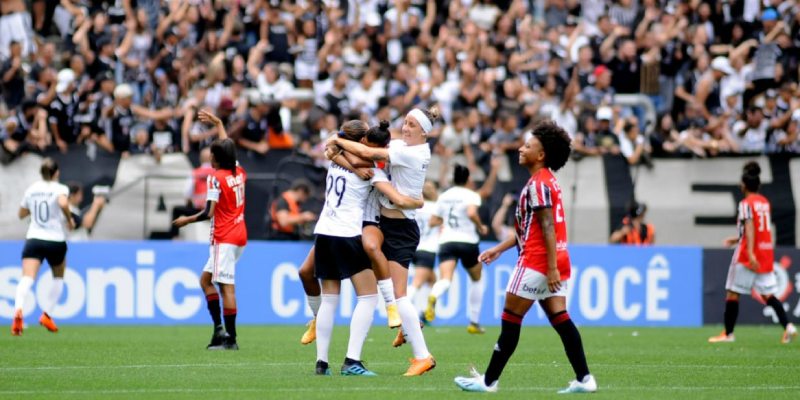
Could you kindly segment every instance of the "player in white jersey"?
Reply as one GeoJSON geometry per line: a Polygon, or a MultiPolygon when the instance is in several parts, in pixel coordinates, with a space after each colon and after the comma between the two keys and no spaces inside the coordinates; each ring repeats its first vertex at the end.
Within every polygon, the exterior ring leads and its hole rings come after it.
{"type": "MultiPolygon", "coordinates": [[[[344,160],[337,161],[348,165],[348,169],[336,163],[336,156],[329,167],[326,182],[326,201],[315,229],[316,238],[314,252],[315,277],[322,280],[321,291],[321,302],[316,321],[317,358],[316,373],[320,375],[329,375],[328,352],[342,279],[350,279],[355,289],[358,299],[351,321],[351,330],[346,359],[341,369],[341,375],[358,375],[371,376],[375,374],[365,368],[361,361],[361,351],[372,322],[377,301],[377,285],[374,274],[370,268],[372,264],[362,244],[362,225],[366,202],[373,182],[364,179],[355,172],[351,162],[344,160]]],[[[416,206],[422,202],[400,195],[387,182],[375,182],[376,187],[395,201],[405,206],[416,206]]],[[[348,128],[363,122],[352,121],[345,124],[338,136],[346,140],[361,141],[365,135],[348,128]]],[[[382,130],[388,138],[387,125],[367,130],[366,136],[371,137],[370,131],[382,130]]]]}
{"type": "MultiPolygon", "coordinates": [[[[403,329],[395,340],[395,344],[408,339],[412,346],[414,358],[404,376],[418,376],[434,368],[435,360],[429,352],[421,330],[419,316],[414,306],[406,295],[408,280],[408,268],[416,250],[420,237],[419,229],[416,223],[414,210],[402,210],[386,198],[382,198],[380,226],[384,236],[382,249],[389,262],[389,276],[384,275],[385,271],[375,271],[381,293],[387,305],[387,316],[392,327],[392,319],[398,317],[402,322],[403,329]]],[[[391,184],[402,194],[416,199],[421,197],[426,174],[431,155],[430,148],[427,142],[427,135],[433,130],[433,121],[438,118],[438,110],[426,111],[419,109],[414,109],[406,115],[401,132],[402,136],[392,140],[388,149],[372,148],[354,142],[333,138],[330,143],[362,158],[377,161],[388,161],[390,165],[391,184]]],[[[376,176],[380,180],[389,180],[384,176],[376,176]]]]}
{"type": "Polygon", "coordinates": [[[441,227],[431,227],[429,223],[431,218],[435,211],[438,192],[435,184],[428,180],[423,187],[424,206],[417,211],[415,219],[420,230],[420,241],[413,259],[414,275],[411,283],[408,288],[407,295],[411,300],[413,304],[417,305],[417,295],[424,295],[423,298],[427,299],[427,293],[422,293],[423,285],[427,284],[431,286],[436,282],[436,277],[434,271],[436,257],[439,250],[439,236],[441,232],[441,227]]]}
{"type": "Polygon", "coordinates": [[[443,226],[439,242],[439,279],[434,285],[428,298],[428,304],[423,317],[428,322],[435,320],[435,308],[437,300],[449,289],[459,260],[466,270],[470,278],[468,293],[467,312],[470,322],[466,330],[473,334],[481,334],[485,332],[479,323],[479,318],[484,290],[484,282],[482,278],[482,265],[478,260],[480,235],[488,235],[489,228],[482,223],[478,211],[483,199],[491,195],[496,182],[498,162],[493,158],[491,171],[482,188],[477,192],[471,189],[470,172],[466,166],[456,165],[454,169],[454,186],[441,194],[437,202],[436,211],[430,222],[430,226],[443,226]]]}
{"type": "Polygon", "coordinates": [[[24,302],[33,284],[43,260],[47,261],[51,268],[53,276],[53,284],[47,297],[48,303],[41,305],[42,313],[39,322],[51,332],[59,331],[49,314],[55,306],[63,290],[64,283],[63,279],[66,266],[65,259],[67,250],[66,239],[67,231],[73,229],[75,225],[69,210],[68,201],[69,188],[58,182],[60,174],[57,162],[47,157],[42,163],[40,171],[42,180],[35,183],[26,190],[18,214],[20,219],[32,216],[27,234],[25,246],[22,252],[22,276],[18,284],[16,292],[14,318],[12,324],[12,335],[19,336],[23,331],[23,318],[24,302]]]}
{"type": "Polygon", "coordinates": [[[92,191],[94,196],[92,203],[84,212],[80,207],[84,197],[82,186],[76,182],[68,182],[69,193],[68,200],[71,214],[75,223],[75,229],[68,233],[67,239],[71,242],[88,240],[91,232],[97,221],[99,215],[107,202],[110,187],[106,186],[95,186],[92,191]]]}

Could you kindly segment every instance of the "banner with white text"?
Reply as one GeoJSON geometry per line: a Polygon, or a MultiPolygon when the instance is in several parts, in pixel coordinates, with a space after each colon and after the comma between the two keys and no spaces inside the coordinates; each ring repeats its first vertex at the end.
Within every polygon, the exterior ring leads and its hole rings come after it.
{"type": "MultiPolygon", "coordinates": [[[[160,241],[136,242],[85,242],[69,244],[65,289],[52,315],[60,324],[202,324],[210,321],[199,282],[199,274],[208,257],[208,246],[202,244],[160,241]]],[[[573,273],[568,288],[568,311],[577,324],[603,326],[700,326],[702,322],[702,249],[693,247],[570,246],[573,273]]],[[[311,317],[297,273],[310,247],[311,243],[251,242],[247,247],[236,269],[238,322],[246,324],[303,324],[311,317]]],[[[480,322],[485,325],[498,325],[503,307],[506,286],[516,262],[516,251],[512,249],[491,265],[484,267],[485,292],[480,322]]],[[[21,275],[20,256],[24,241],[0,242],[0,321],[6,323],[12,318],[16,285],[21,275]]],[[[466,325],[467,275],[460,267],[450,288],[437,305],[436,325],[466,325]]],[[[40,272],[35,285],[25,304],[24,315],[38,315],[40,303],[44,302],[53,279],[46,264],[40,272]]],[[[355,294],[348,282],[343,285],[336,322],[346,324],[356,303],[355,294]]],[[[540,308],[534,307],[525,319],[528,325],[546,325],[547,320],[540,308]]],[[[384,305],[378,304],[376,323],[385,322],[384,305]]]]}

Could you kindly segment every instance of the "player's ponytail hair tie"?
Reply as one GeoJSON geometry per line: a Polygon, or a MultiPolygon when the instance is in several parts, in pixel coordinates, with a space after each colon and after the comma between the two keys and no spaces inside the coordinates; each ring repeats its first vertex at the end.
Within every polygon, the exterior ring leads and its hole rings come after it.
{"type": "Polygon", "coordinates": [[[426,135],[432,131],[433,126],[432,122],[428,116],[421,110],[416,108],[410,111],[408,115],[413,117],[416,119],[423,131],[426,135]]]}

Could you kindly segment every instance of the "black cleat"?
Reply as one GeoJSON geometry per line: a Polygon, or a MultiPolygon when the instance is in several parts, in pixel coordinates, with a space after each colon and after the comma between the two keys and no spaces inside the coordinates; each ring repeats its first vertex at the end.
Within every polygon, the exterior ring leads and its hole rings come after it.
{"type": "Polygon", "coordinates": [[[320,360],[319,359],[316,363],[315,375],[331,376],[331,372],[328,363],[320,360]]]}
{"type": "Polygon", "coordinates": [[[211,340],[207,347],[207,349],[211,350],[223,345],[225,341],[228,337],[228,334],[224,330],[222,325],[215,327],[211,340]]]}
{"type": "Polygon", "coordinates": [[[227,336],[223,342],[222,344],[215,346],[210,346],[209,344],[208,350],[239,350],[239,348],[235,338],[231,338],[230,336],[227,336]]]}

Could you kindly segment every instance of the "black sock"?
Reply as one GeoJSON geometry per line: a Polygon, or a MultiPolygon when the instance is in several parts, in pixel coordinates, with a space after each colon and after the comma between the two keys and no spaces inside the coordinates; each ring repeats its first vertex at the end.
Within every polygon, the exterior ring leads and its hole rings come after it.
{"type": "Polygon", "coordinates": [[[236,325],[235,321],[236,319],[237,309],[233,308],[234,309],[225,308],[223,314],[224,314],[225,328],[232,341],[235,341],[236,337],[236,325]]]}
{"type": "Polygon", "coordinates": [[[738,300],[728,299],[726,302],[724,314],[725,330],[727,336],[733,333],[737,318],[738,318],[739,304],[738,300]]]}
{"type": "Polygon", "coordinates": [[[517,347],[519,341],[522,317],[507,310],[503,311],[501,325],[501,332],[495,347],[488,367],[485,373],[485,384],[489,386],[499,379],[505,366],[517,347]]]}
{"type": "Polygon", "coordinates": [[[573,368],[576,378],[579,382],[583,382],[584,377],[589,374],[589,371],[582,344],[581,335],[565,310],[555,314],[549,318],[552,325],[561,338],[567,357],[573,368]]]}
{"type": "Polygon", "coordinates": [[[219,298],[219,294],[215,293],[214,294],[206,295],[207,305],[208,310],[213,322],[215,328],[222,325],[221,318],[221,312],[219,298]]]}
{"type": "Polygon", "coordinates": [[[782,303],[774,296],[770,296],[767,302],[767,304],[771,306],[779,320],[780,324],[783,326],[784,330],[788,324],[788,319],[782,303]]]}

